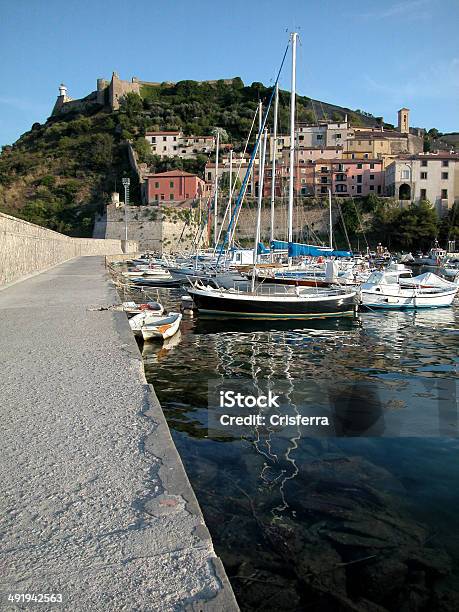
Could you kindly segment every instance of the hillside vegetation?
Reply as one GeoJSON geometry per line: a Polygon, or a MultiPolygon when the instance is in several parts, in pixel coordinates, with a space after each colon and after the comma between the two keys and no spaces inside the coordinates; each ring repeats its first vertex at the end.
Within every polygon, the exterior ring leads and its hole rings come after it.
{"type": "MultiPolygon", "coordinates": [[[[141,161],[148,161],[158,172],[176,166],[194,172],[202,173],[207,158],[202,156],[195,160],[159,160],[151,156],[143,136],[147,130],[169,129],[181,129],[187,134],[193,133],[207,135],[217,126],[225,130],[230,140],[240,147],[247,135],[259,99],[266,101],[272,91],[259,82],[245,87],[241,79],[235,77],[231,85],[218,80],[215,84],[183,81],[173,85],[166,83],[158,87],[143,86],[140,97],[134,94],[128,94],[119,111],[111,112],[96,106],[84,113],[68,113],[49,118],[44,125],[36,123],[11,146],[4,146],[0,158],[0,210],[70,235],[79,236],[91,236],[95,213],[102,210],[111,192],[120,188],[122,176],[131,176],[131,201],[139,202],[138,184],[128,162],[126,140],[132,140],[141,161]]],[[[346,113],[354,124],[374,123],[374,117],[298,96],[298,121],[311,121],[323,118],[343,120],[346,113]]],[[[280,129],[288,130],[288,92],[280,92],[280,129]]]]}

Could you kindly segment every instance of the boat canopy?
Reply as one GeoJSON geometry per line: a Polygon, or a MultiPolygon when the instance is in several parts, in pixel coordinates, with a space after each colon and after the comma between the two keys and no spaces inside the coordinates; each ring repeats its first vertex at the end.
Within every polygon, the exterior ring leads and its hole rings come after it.
{"type": "Polygon", "coordinates": [[[381,271],[376,271],[371,274],[367,280],[362,286],[363,287],[369,285],[392,284],[398,284],[399,280],[397,275],[391,274],[387,272],[381,271]]]}
{"type": "Polygon", "coordinates": [[[284,241],[274,241],[270,244],[273,250],[288,250],[288,255],[291,257],[301,256],[328,257],[352,257],[352,253],[349,251],[332,250],[331,248],[299,243],[288,243],[284,241]]]}
{"type": "Polygon", "coordinates": [[[445,288],[450,288],[455,286],[455,283],[446,280],[431,272],[427,272],[408,279],[403,279],[404,284],[412,284],[428,286],[432,287],[445,288]]]}
{"type": "Polygon", "coordinates": [[[257,250],[258,254],[268,254],[270,253],[270,249],[268,249],[261,241],[260,243],[259,241],[257,250]]]}

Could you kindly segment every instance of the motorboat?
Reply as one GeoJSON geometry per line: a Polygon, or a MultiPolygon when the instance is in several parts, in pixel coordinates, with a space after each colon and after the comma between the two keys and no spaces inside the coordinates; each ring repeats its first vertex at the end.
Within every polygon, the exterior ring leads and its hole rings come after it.
{"type": "Polygon", "coordinates": [[[367,282],[362,284],[360,290],[361,306],[377,309],[409,309],[446,307],[452,305],[458,286],[448,287],[423,286],[410,279],[410,285],[404,285],[397,275],[389,272],[376,271],[371,274],[367,282]]]}
{"type": "Polygon", "coordinates": [[[163,317],[150,318],[141,328],[141,333],[144,341],[160,339],[166,339],[172,337],[179,329],[182,318],[182,313],[171,312],[168,316],[163,317]]]}

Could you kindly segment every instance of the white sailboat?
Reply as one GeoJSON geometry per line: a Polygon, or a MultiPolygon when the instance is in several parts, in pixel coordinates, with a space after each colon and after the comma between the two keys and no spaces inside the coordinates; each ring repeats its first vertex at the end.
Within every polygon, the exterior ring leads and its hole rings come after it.
{"type": "MultiPolygon", "coordinates": [[[[356,309],[356,291],[343,289],[333,290],[317,290],[312,293],[309,289],[295,288],[288,288],[284,286],[272,285],[268,289],[261,285],[256,285],[258,254],[258,247],[260,240],[261,214],[266,146],[266,137],[265,128],[269,109],[277,88],[280,71],[279,71],[269,103],[262,120],[256,142],[238,199],[237,206],[241,205],[256,155],[260,152],[259,185],[257,216],[254,245],[254,264],[250,288],[246,289],[211,287],[202,282],[196,282],[189,291],[199,312],[209,315],[230,318],[266,318],[299,319],[353,316],[356,309]]],[[[293,240],[294,163],[296,63],[296,54],[297,32],[291,34],[292,56],[292,79],[290,117],[291,121],[290,168],[288,218],[288,240],[290,245],[293,240]]],[[[285,59],[285,54],[281,69],[285,59]]]]}

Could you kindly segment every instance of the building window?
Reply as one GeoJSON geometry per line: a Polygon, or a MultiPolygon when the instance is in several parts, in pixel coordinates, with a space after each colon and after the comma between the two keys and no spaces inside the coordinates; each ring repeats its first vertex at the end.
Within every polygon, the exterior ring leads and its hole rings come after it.
{"type": "Polygon", "coordinates": [[[155,182],[155,188],[157,188],[158,189],[160,185],[159,186],[159,182],[155,182]]]}
{"type": "Polygon", "coordinates": [[[159,199],[159,194],[155,194],[155,200],[158,201],[159,199]]]}
{"type": "Polygon", "coordinates": [[[410,177],[410,170],[404,169],[405,170],[401,170],[401,178],[404,179],[409,179],[410,177]]]}
{"type": "Polygon", "coordinates": [[[422,160],[421,162],[421,166],[423,167],[427,167],[428,163],[427,160],[422,160]]]}
{"type": "Polygon", "coordinates": [[[444,167],[448,167],[449,163],[448,160],[443,160],[442,162],[442,166],[444,167]]]}
{"type": "Polygon", "coordinates": [[[370,169],[374,169],[375,165],[374,163],[370,163],[370,169]]]}
{"type": "Polygon", "coordinates": [[[317,134],[316,137],[317,140],[323,140],[323,135],[319,134],[317,134]]]}
{"type": "Polygon", "coordinates": [[[365,159],[368,159],[369,155],[368,153],[365,153],[364,156],[365,159]]]}
{"type": "Polygon", "coordinates": [[[327,187],[323,187],[322,185],[321,189],[321,193],[326,194],[324,193],[328,193],[328,191],[327,187]]]}
{"type": "Polygon", "coordinates": [[[359,185],[357,187],[357,193],[361,194],[362,192],[362,187],[363,186],[359,185]]]}
{"type": "Polygon", "coordinates": [[[328,167],[326,167],[322,166],[321,168],[321,172],[323,173],[327,173],[328,171],[328,167]]]}
{"type": "Polygon", "coordinates": [[[358,163],[357,165],[357,169],[361,169],[363,168],[363,164],[362,163],[358,163]]]}
{"type": "Polygon", "coordinates": [[[351,155],[352,160],[353,159],[355,159],[355,155],[353,152],[351,155]]]}
{"type": "Polygon", "coordinates": [[[210,181],[212,180],[212,173],[210,172],[208,172],[207,176],[207,180],[210,181]]]}
{"type": "Polygon", "coordinates": [[[173,138],[174,143],[175,142],[177,141],[177,137],[175,135],[173,138]]]}
{"type": "Polygon", "coordinates": [[[420,179],[426,180],[427,178],[427,172],[421,172],[420,175],[420,179]]]}
{"type": "Polygon", "coordinates": [[[163,141],[167,141],[167,137],[165,136],[163,136],[163,141]]]}
{"type": "Polygon", "coordinates": [[[442,189],[441,192],[441,199],[447,199],[448,197],[448,193],[447,189],[442,189]]]}
{"type": "Polygon", "coordinates": [[[303,141],[304,139],[304,135],[300,135],[299,138],[300,141],[303,141]]]}
{"type": "Polygon", "coordinates": [[[163,146],[163,151],[167,151],[167,146],[163,146]]]}
{"type": "Polygon", "coordinates": [[[337,139],[341,139],[342,135],[341,137],[341,133],[337,133],[336,135],[335,133],[335,138],[337,139]]]}
{"type": "Polygon", "coordinates": [[[321,183],[322,183],[326,184],[328,180],[327,177],[321,177],[321,183]]]}
{"type": "Polygon", "coordinates": [[[152,137],[151,140],[152,143],[156,143],[156,137],[152,137]]]}
{"type": "Polygon", "coordinates": [[[381,185],[378,185],[377,188],[377,193],[380,194],[381,192],[381,185]]]}
{"type": "Polygon", "coordinates": [[[426,200],[427,198],[427,194],[426,189],[421,189],[420,192],[420,199],[422,200],[426,200]]]}
{"type": "Polygon", "coordinates": [[[172,202],[174,199],[174,194],[172,193],[170,193],[170,198],[169,198],[172,202]]]}
{"type": "Polygon", "coordinates": [[[161,194],[161,200],[164,200],[165,199],[165,195],[163,194],[161,194]]]}
{"type": "Polygon", "coordinates": [[[358,175],[357,178],[357,183],[362,183],[362,175],[358,175]]]}
{"type": "Polygon", "coordinates": [[[447,180],[448,178],[448,172],[442,172],[442,178],[443,180],[447,180]]]}
{"type": "Polygon", "coordinates": [[[374,185],[370,185],[369,187],[370,191],[374,191],[374,185]]]}
{"type": "Polygon", "coordinates": [[[375,175],[374,174],[370,174],[369,177],[370,180],[374,180],[375,179],[375,175]]]}
{"type": "Polygon", "coordinates": [[[336,193],[340,193],[347,192],[347,185],[346,185],[338,184],[340,185],[336,185],[335,189],[336,193]]]}
{"type": "Polygon", "coordinates": [[[170,181],[170,188],[173,188],[174,186],[174,181],[170,181]]]}

